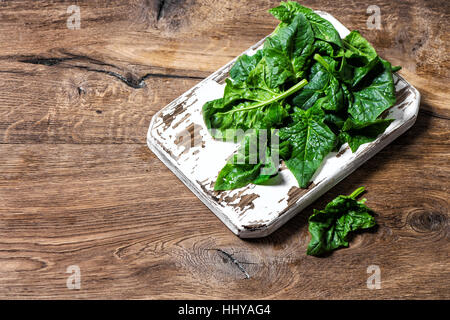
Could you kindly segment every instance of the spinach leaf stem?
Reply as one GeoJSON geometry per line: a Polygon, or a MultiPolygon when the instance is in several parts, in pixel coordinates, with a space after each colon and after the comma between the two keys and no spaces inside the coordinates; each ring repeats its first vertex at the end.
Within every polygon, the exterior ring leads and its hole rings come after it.
{"type": "Polygon", "coordinates": [[[357,199],[355,198],[357,197],[366,190],[365,189],[364,187],[360,187],[357,189],[351,194],[350,195],[349,197],[353,199],[357,199]]]}
{"type": "Polygon", "coordinates": [[[291,95],[299,90],[305,86],[308,82],[306,79],[304,79],[298,83],[279,95],[275,96],[274,97],[270,99],[249,107],[239,109],[235,109],[220,113],[216,113],[219,114],[227,114],[231,113],[245,111],[260,108],[273,103],[277,101],[281,100],[291,95]]]}

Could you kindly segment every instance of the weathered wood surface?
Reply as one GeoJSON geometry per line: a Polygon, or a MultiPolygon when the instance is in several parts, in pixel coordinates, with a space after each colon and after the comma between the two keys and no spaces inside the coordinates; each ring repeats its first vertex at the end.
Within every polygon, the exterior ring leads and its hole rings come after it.
{"type": "Polygon", "coordinates": [[[386,59],[405,67],[400,73],[422,93],[421,111],[414,127],[329,192],[313,205],[268,238],[244,241],[232,234],[147,148],[145,141],[149,121],[155,112],[270,32],[276,23],[266,11],[277,1],[215,1],[211,0],[161,1],[76,1],[81,9],[81,30],[69,30],[66,25],[68,1],[0,1],[0,270],[0,298],[360,298],[450,298],[448,189],[450,176],[449,163],[450,34],[445,27],[450,17],[450,5],[441,1],[352,1],[347,3],[332,1],[307,1],[307,6],[329,12],[350,29],[359,29],[386,59]],[[313,207],[318,208],[339,194],[348,193],[362,185],[366,186],[368,203],[378,214],[378,231],[356,235],[349,248],[320,259],[304,255],[309,238],[306,221],[313,207]],[[369,30],[366,25],[368,5],[381,7],[382,30],[369,30]],[[368,265],[378,265],[381,269],[381,290],[369,290],[366,285],[368,265]],[[66,267],[78,264],[81,270],[81,290],[68,290],[66,267]],[[249,277],[233,262],[238,261],[249,277]]]}

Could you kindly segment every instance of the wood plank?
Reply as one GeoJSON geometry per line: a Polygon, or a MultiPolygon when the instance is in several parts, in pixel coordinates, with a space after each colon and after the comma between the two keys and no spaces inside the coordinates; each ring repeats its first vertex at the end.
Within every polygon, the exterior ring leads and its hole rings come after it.
{"type": "Polygon", "coordinates": [[[9,73],[7,77],[0,80],[0,85],[3,89],[0,93],[0,143],[144,143],[150,119],[156,111],[184,92],[184,88],[192,86],[201,81],[196,78],[171,78],[156,76],[146,80],[146,86],[138,90],[134,89],[120,81],[105,79],[105,75],[97,72],[87,72],[71,69],[52,69],[39,72],[26,68],[25,73],[9,73]]]}
{"type": "MultiPolygon", "coordinates": [[[[266,11],[278,1],[210,1],[206,0],[172,1],[83,1],[77,2],[81,9],[81,30],[69,30],[66,26],[68,4],[63,1],[53,1],[47,4],[25,1],[0,3],[0,42],[9,44],[0,48],[0,86],[0,143],[129,143],[144,142],[147,123],[156,111],[272,31],[277,22],[266,11]]],[[[366,0],[357,0],[343,10],[341,2],[325,2],[316,0],[307,3],[313,8],[328,11],[350,29],[359,29],[373,44],[382,56],[404,67],[400,73],[422,92],[422,109],[446,119],[450,118],[450,108],[447,102],[450,98],[449,79],[450,62],[446,54],[450,49],[450,33],[443,27],[450,17],[450,7],[439,1],[412,0],[400,2],[377,1],[381,11],[382,30],[369,30],[365,22],[369,16],[365,11],[373,2],[366,0]]]]}
{"type": "Polygon", "coordinates": [[[154,113],[273,30],[277,22],[266,12],[279,1],[185,0],[76,1],[81,9],[81,30],[69,30],[66,25],[68,1],[0,1],[0,166],[0,298],[296,298],[389,298],[450,298],[448,193],[450,180],[449,157],[449,70],[450,32],[445,27],[450,17],[450,4],[436,0],[376,1],[356,0],[346,5],[336,1],[310,0],[307,6],[329,12],[350,29],[359,29],[385,58],[404,67],[400,73],[422,93],[422,105],[416,125],[298,216],[268,238],[246,241],[237,238],[146,148],[145,137],[150,119],[154,113]],[[367,189],[367,202],[377,213],[378,231],[356,235],[349,248],[337,251],[327,258],[319,259],[304,255],[309,239],[306,220],[314,208],[320,208],[339,194],[347,194],[363,184],[367,189]],[[374,3],[381,8],[382,30],[368,30],[366,8],[374,3]],[[68,290],[66,267],[79,264],[81,271],[81,290],[68,290]],[[368,265],[380,265],[382,290],[367,290],[368,265]],[[237,261],[249,278],[242,271],[233,261],[237,261]]]}
{"type": "Polygon", "coordinates": [[[9,298],[264,298],[450,298],[448,259],[449,245],[448,184],[450,173],[448,166],[450,129],[448,121],[422,113],[415,126],[310,207],[268,238],[244,241],[234,236],[144,145],[134,144],[9,144],[1,146],[0,177],[0,298],[9,298]],[[375,232],[356,235],[349,248],[337,251],[328,257],[321,259],[304,255],[309,238],[306,221],[313,208],[320,208],[337,195],[349,193],[362,184],[368,189],[367,202],[377,213],[379,228],[375,232]],[[67,290],[66,285],[66,267],[80,265],[82,290],[67,290]],[[377,265],[381,267],[382,290],[368,290],[366,285],[368,265],[377,265]],[[237,260],[250,276],[249,280],[227,254],[237,260]]]}

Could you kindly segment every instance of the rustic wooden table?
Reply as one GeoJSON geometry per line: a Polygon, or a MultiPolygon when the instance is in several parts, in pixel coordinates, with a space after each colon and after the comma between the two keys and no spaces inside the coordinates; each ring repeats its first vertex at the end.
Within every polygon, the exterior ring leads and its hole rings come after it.
{"type": "Polygon", "coordinates": [[[379,227],[375,232],[358,234],[349,247],[324,258],[306,256],[305,251],[309,238],[306,221],[313,208],[308,208],[271,236],[257,240],[240,240],[229,231],[146,147],[146,133],[152,114],[273,30],[277,22],[266,12],[278,1],[196,0],[74,1],[80,13],[67,1],[30,1],[0,1],[0,298],[285,298],[289,299],[390,298],[450,298],[448,189],[450,177],[449,155],[450,93],[450,34],[447,27],[450,16],[450,3],[443,1],[305,1],[307,6],[329,12],[350,29],[359,29],[373,44],[382,56],[403,67],[401,74],[422,93],[422,101],[418,119],[414,127],[321,198],[312,207],[320,208],[337,195],[349,193],[361,185],[366,186],[368,203],[378,214],[379,227]],[[372,29],[367,26],[369,4],[381,8],[381,29],[372,29]],[[367,289],[370,265],[380,266],[381,289],[367,289]],[[73,289],[74,266],[78,266],[81,274],[81,289],[73,289]]]}

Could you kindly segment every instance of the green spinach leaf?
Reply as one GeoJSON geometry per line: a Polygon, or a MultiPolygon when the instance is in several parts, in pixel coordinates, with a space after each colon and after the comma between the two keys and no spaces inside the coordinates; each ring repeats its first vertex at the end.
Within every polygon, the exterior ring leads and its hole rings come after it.
{"type": "Polygon", "coordinates": [[[213,136],[228,139],[235,134],[236,129],[246,130],[251,129],[269,129],[281,124],[284,119],[288,116],[286,106],[281,103],[284,99],[301,89],[308,81],[302,80],[287,90],[282,92],[270,91],[260,83],[261,87],[246,87],[245,89],[239,88],[245,91],[245,95],[241,98],[249,100],[241,100],[237,98],[229,99],[232,101],[239,101],[239,104],[225,104],[229,95],[234,94],[233,84],[230,81],[227,85],[225,97],[206,104],[203,108],[204,119],[207,126],[213,136]],[[232,91],[229,94],[227,90],[232,91]]]}
{"type": "Polygon", "coordinates": [[[288,78],[297,79],[302,77],[308,61],[314,49],[313,45],[314,41],[314,35],[310,23],[301,12],[294,18],[290,24],[282,27],[273,35],[266,40],[264,46],[264,54],[268,68],[278,80],[277,85],[283,84],[288,78]]]}
{"type": "Polygon", "coordinates": [[[343,125],[342,130],[339,137],[341,141],[348,143],[352,151],[352,152],[356,152],[360,145],[374,141],[381,133],[383,133],[393,120],[394,119],[376,119],[376,120],[364,123],[356,122],[350,118],[348,118],[343,125]]]}
{"type": "Polygon", "coordinates": [[[356,189],[350,196],[339,196],[326,205],[325,209],[321,210],[315,210],[309,219],[309,231],[311,235],[311,239],[307,251],[307,255],[319,256],[341,247],[348,247],[348,234],[357,230],[370,228],[376,225],[372,210],[364,205],[365,199],[357,202],[356,197],[364,191],[363,187],[356,189]]]}
{"type": "Polygon", "coordinates": [[[359,84],[359,88],[353,91],[354,102],[349,107],[349,113],[353,118],[355,120],[361,122],[368,122],[373,121],[379,117],[384,111],[393,106],[396,100],[395,93],[395,89],[392,75],[391,64],[384,60],[380,59],[380,61],[375,68],[371,70],[367,77],[359,84]]]}
{"type": "Polygon", "coordinates": [[[339,79],[340,70],[336,71],[339,67],[338,66],[338,62],[327,56],[323,57],[318,54],[314,54],[314,59],[328,72],[328,76],[329,80],[327,85],[324,91],[326,97],[321,100],[320,103],[321,108],[326,110],[338,112],[344,108],[344,100],[345,96],[343,88],[341,83],[339,79]]]}
{"type": "Polygon", "coordinates": [[[236,82],[241,83],[246,81],[251,71],[254,70],[262,58],[262,51],[258,50],[254,55],[250,56],[245,54],[238,58],[234,65],[230,70],[230,77],[236,82]]]}
{"type": "Polygon", "coordinates": [[[272,135],[276,134],[273,130],[268,133],[264,130],[256,130],[256,131],[246,134],[242,140],[240,146],[237,151],[227,162],[227,163],[219,173],[218,177],[215,183],[214,190],[229,190],[242,187],[250,183],[259,184],[266,182],[272,176],[277,174],[279,165],[279,151],[278,144],[270,143],[272,135]]]}
{"type": "Polygon", "coordinates": [[[292,150],[289,158],[284,159],[287,166],[294,175],[298,182],[301,188],[306,188],[315,172],[319,167],[323,159],[333,148],[336,141],[336,136],[323,121],[324,115],[322,109],[311,108],[306,111],[300,109],[295,117],[296,123],[292,126],[280,129],[280,141],[287,141],[290,143],[292,150]]]}
{"type": "Polygon", "coordinates": [[[345,56],[353,65],[354,69],[353,73],[353,78],[350,82],[354,88],[380,61],[378,56],[375,50],[365,38],[361,36],[359,32],[354,30],[345,38],[343,42],[344,46],[347,50],[345,52],[345,56]]]}
{"type": "Polygon", "coordinates": [[[319,98],[325,96],[325,91],[329,84],[331,75],[320,63],[316,62],[311,68],[308,80],[308,84],[300,91],[298,93],[292,100],[293,105],[302,109],[306,110],[312,107],[319,98]]]}
{"type": "Polygon", "coordinates": [[[342,57],[345,55],[345,50],[341,47],[332,44],[322,40],[316,40],[314,43],[314,49],[316,53],[323,55],[329,56],[333,58],[337,58],[342,57]]]}
{"type": "Polygon", "coordinates": [[[311,24],[314,34],[315,38],[329,42],[341,47],[343,46],[342,41],[339,34],[330,22],[316,14],[312,9],[304,7],[297,3],[292,1],[286,2],[281,2],[279,7],[274,8],[269,10],[270,13],[285,24],[290,22],[300,13],[304,14],[311,24]]]}

